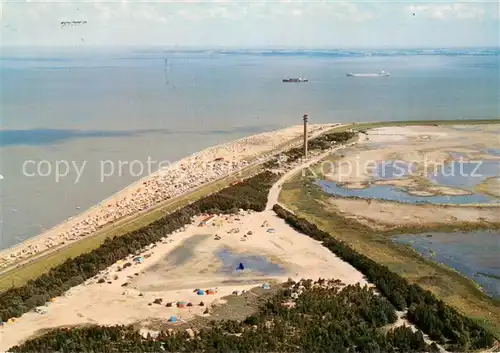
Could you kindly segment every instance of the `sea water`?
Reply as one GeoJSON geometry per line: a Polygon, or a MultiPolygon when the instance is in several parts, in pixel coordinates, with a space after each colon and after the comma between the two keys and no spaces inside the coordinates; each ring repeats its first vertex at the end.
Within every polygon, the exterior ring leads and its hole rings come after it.
{"type": "Polygon", "coordinates": [[[0,169],[1,247],[5,248],[30,238],[108,197],[146,174],[146,170],[123,168],[101,181],[101,162],[112,161],[116,167],[119,162],[176,160],[207,147],[264,131],[301,123],[302,114],[309,113],[310,123],[423,119],[498,118],[498,51],[452,52],[428,52],[424,55],[416,50],[290,52],[284,54],[278,51],[198,52],[167,52],[158,49],[101,51],[94,49],[60,53],[54,50],[16,49],[3,48],[0,56],[2,125],[0,131],[1,165],[0,169]],[[65,178],[57,180],[47,171],[61,160],[72,162],[79,168],[86,163],[79,179],[74,167],[65,178]],[[365,80],[345,77],[346,72],[378,72],[383,69],[392,73],[391,77],[365,80]],[[281,79],[288,76],[300,76],[310,79],[307,84],[282,84],[281,79]],[[37,172],[33,163],[48,161],[37,172]],[[168,77],[165,77],[165,59],[168,59],[168,77]]]}
{"type": "Polygon", "coordinates": [[[429,233],[414,235],[409,234],[397,236],[391,238],[397,243],[409,245],[424,256],[434,261],[442,263],[456,270],[465,276],[473,280],[483,287],[486,293],[493,297],[500,298],[500,263],[498,260],[498,254],[500,254],[500,233],[493,231],[475,231],[473,232],[437,233],[429,233]]]}

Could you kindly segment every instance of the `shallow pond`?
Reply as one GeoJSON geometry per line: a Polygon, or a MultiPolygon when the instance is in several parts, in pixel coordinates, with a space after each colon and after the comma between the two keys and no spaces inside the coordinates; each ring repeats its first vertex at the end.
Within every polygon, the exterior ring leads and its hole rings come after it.
{"type": "Polygon", "coordinates": [[[500,156],[500,148],[487,148],[480,151],[490,155],[495,156],[500,156]]]}
{"type": "Polygon", "coordinates": [[[260,273],[266,275],[282,275],[286,273],[285,269],[278,264],[273,262],[265,256],[241,253],[235,253],[231,250],[227,248],[220,249],[216,253],[217,258],[222,262],[222,266],[220,267],[219,272],[225,274],[234,274],[245,273],[245,271],[250,271],[260,273]],[[244,266],[244,271],[237,270],[237,267],[241,262],[244,266]]]}
{"type": "Polygon", "coordinates": [[[402,235],[393,237],[393,241],[402,244],[409,245],[424,256],[454,269],[463,275],[473,280],[481,286],[487,294],[493,297],[500,298],[500,262],[498,256],[500,253],[500,232],[488,231],[476,231],[472,232],[438,233],[430,233],[415,235],[402,235]]]}
{"type": "Polygon", "coordinates": [[[471,189],[481,183],[488,178],[498,176],[500,175],[500,161],[494,160],[467,161],[461,160],[459,161],[454,161],[438,169],[429,176],[429,179],[434,183],[440,185],[454,188],[471,189]]]}
{"type": "Polygon", "coordinates": [[[389,161],[384,161],[377,164],[374,176],[375,179],[380,180],[390,180],[404,178],[414,173],[416,169],[415,166],[410,163],[404,161],[398,160],[387,160],[389,161]]]}
{"type": "Polygon", "coordinates": [[[211,237],[211,235],[195,235],[185,240],[167,255],[164,260],[174,266],[180,266],[186,263],[190,259],[194,257],[194,249],[202,242],[207,239],[211,237]]]}
{"type": "Polygon", "coordinates": [[[474,204],[497,203],[498,199],[487,195],[479,194],[462,195],[450,196],[446,195],[428,196],[417,196],[408,194],[404,189],[389,185],[372,185],[363,189],[351,189],[343,187],[332,181],[322,180],[318,180],[317,183],[321,189],[329,194],[339,197],[355,197],[363,199],[374,199],[388,201],[396,201],[404,203],[417,204],[423,203],[434,204],[474,204]]]}
{"type": "Polygon", "coordinates": [[[458,131],[462,131],[479,132],[484,130],[485,128],[485,126],[477,125],[452,125],[451,127],[456,130],[458,131]]]}

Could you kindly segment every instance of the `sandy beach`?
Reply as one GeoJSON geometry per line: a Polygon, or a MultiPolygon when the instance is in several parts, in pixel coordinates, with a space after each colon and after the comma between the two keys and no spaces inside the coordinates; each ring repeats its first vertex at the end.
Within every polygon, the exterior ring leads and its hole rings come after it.
{"type": "MultiPolygon", "coordinates": [[[[0,329],[0,350],[6,350],[51,328],[90,324],[104,325],[133,324],[144,332],[154,332],[160,323],[163,327],[176,326],[168,320],[174,315],[179,322],[186,322],[200,316],[210,316],[214,307],[225,303],[223,298],[229,295],[238,295],[257,286],[264,288],[268,285],[273,286],[290,278],[296,281],[305,278],[331,278],[340,280],[345,284],[369,285],[361,272],[339,258],[318,242],[296,231],[275,215],[272,207],[277,201],[283,182],[302,169],[314,165],[336,150],[349,149],[355,145],[361,146],[369,140],[360,137],[357,141],[325,151],[313,151],[307,161],[298,160],[283,167],[280,178],[269,191],[267,207],[263,212],[240,211],[231,215],[211,215],[210,222],[206,222],[208,215],[195,216],[190,224],[170,234],[166,234],[159,242],[149,245],[143,250],[117,262],[93,277],[40,307],[4,324],[0,329]]],[[[400,218],[408,223],[408,219],[386,208],[392,205],[405,212],[401,205],[380,203],[384,208],[379,207],[376,213],[388,215],[388,219],[400,218]]],[[[341,200],[346,208],[356,207],[365,217],[372,209],[365,207],[366,200],[341,200]]],[[[233,156],[237,160],[248,158],[248,154],[227,153],[224,157],[233,156]]],[[[259,146],[260,160],[264,160],[268,149],[259,146]]],[[[219,152],[203,155],[209,161],[219,157],[219,152]]],[[[471,208],[463,208],[463,218],[472,217],[467,212],[476,212],[471,208]]],[[[399,320],[397,326],[407,322],[399,320]]],[[[256,151],[249,156],[258,156],[256,151]]],[[[431,214],[422,214],[427,218],[431,214]]]]}
{"type": "MultiPolygon", "coordinates": [[[[0,270],[9,268],[19,262],[27,260],[36,255],[58,249],[93,233],[121,219],[150,209],[168,200],[195,190],[206,184],[225,177],[245,168],[265,161],[280,150],[290,148],[289,144],[295,145],[301,141],[290,142],[302,135],[302,125],[298,125],[287,128],[251,136],[224,144],[212,147],[187,157],[134,183],[93,207],[72,218],[37,236],[13,247],[0,252],[0,270]]],[[[309,126],[312,137],[337,124],[313,124],[309,126]]]]}
{"type": "Polygon", "coordinates": [[[284,282],[290,278],[297,280],[304,278],[336,278],[347,284],[367,284],[362,273],[336,256],[318,242],[296,231],[275,215],[272,206],[276,203],[283,181],[301,169],[316,162],[339,147],[328,151],[311,153],[311,157],[305,164],[300,160],[286,166],[280,179],[270,190],[266,210],[262,212],[241,211],[234,215],[216,215],[210,224],[201,225],[208,215],[201,215],[194,218],[191,224],[165,236],[160,242],[150,245],[139,254],[131,255],[117,262],[89,280],[69,290],[62,296],[53,299],[48,303],[0,327],[0,349],[5,350],[49,328],[86,324],[112,325],[117,324],[137,324],[144,330],[152,330],[159,321],[168,325],[170,316],[176,316],[181,323],[203,314],[207,308],[224,303],[223,297],[249,290],[254,287],[284,282]],[[197,295],[196,289],[214,289],[214,294],[197,295]],[[187,307],[178,307],[179,302],[185,302],[187,307]],[[244,270],[238,270],[239,263],[244,264],[244,270]]]}

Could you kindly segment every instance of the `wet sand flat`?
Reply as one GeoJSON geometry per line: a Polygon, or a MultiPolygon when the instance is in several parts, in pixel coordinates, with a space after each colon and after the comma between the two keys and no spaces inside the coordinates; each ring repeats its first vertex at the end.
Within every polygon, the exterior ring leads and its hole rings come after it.
{"type": "Polygon", "coordinates": [[[500,212],[497,206],[474,207],[470,206],[454,206],[420,205],[404,204],[393,202],[387,202],[376,200],[367,200],[336,198],[331,198],[327,201],[346,217],[355,219],[360,222],[375,229],[388,230],[403,226],[416,227],[427,227],[440,226],[454,224],[458,225],[460,222],[477,224],[500,223],[500,212]]]}
{"type": "Polygon", "coordinates": [[[500,141],[497,135],[484,133],[498,130],[498,124],[467,126],[463,129],[452,126],[400,126],[376,128],[365,132],[364,140],[335,162],[337,167],[317,180],[322,189],[333,196],[328,202],[346,217],[355,219],[374,228],[387,230],[403,226],[422,226],[426,227],[457,224],[461,222],[481,225],[485,227],[490,223],[500,224],[500,199],[496,193],[489,191],[500,171],[500,160],[495,159],[494,153],[500,146],[500,141]]]}

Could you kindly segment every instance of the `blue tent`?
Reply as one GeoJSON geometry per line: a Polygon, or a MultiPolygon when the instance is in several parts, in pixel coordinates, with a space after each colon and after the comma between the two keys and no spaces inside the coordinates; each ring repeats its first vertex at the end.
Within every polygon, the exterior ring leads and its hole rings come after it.
{"type": "Polygon", "coordinates": [[[237,268],[237,270],[244,270],[244,266],[241,262],[237,268]]]}
{"type": "Polygon", "coordinates": [[[177,322],[177,317],[175,316],[171,316],[170,318],[170,322],[174,322],[173,323],[177,322]]]}
{"type": "Polygon", "coordinates": [[[264,283],[262,286],[263,289],[270,289],[270,287],[268,283],[264,283]]]}
{"type": "Polygon", "coordinates": [[[197,295],[205,295],[205,291],[200,289],[197,291],[197,295]]]}
{"type": "Polygon", "coordinates": [[[142,256],[140,256],[133,259],[133,261],[137,263],[143,263],[144,261],[144,257],[142,256]]]}

